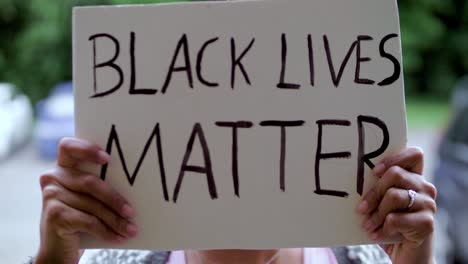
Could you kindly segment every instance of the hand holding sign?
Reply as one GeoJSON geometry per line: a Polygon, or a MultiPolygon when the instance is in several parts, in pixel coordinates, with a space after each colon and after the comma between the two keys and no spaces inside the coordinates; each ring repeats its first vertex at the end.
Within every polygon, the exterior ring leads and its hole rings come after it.
{"type": "MultiPolygon", "coordinates": [[[[60,145],[57,170],[40,176],[44,202],[41,223],[41,246],[35,263],[77,263],[79,258],[79,245],[80,233],[87,233],[110,244],[121,243],[135,235],[135,228],[128,221],[134,214],[124,199],[104,182],[96,181],[97,177],[76,171],[75,167],[87,161],[103,164],[110,158],[96,146],[85,141],[76,139],[64,139],[60,145]]],[[[367,214],[363,226],[374,240],[394,240],[403,238],[403,242],[384,246],[388,254],[392,256],[393,263],[412,263],[416,262],[427,263],[432,259],[432,244],[433,220],[435,209],[435,187],[421,178],[423,157],[419,149],[408,149],[398,154],[387,158],[375,169],[375,174],[382,178],[364,198],[358,209],[359,213],[367,214]],[[408,205],[408,197],[399,194],[405,190],[397,189],[391,186],[417,189],[417,198],[406,213],[401,213],[408,205]]],[[[222,258],[220,262],[226,262],[222,258]]]]}
{"type": "Polygon", "coordinates": [[[83,140],[69,138],[61,140],[59,147],[57,166],[53,171],[45,173],[39,178],[43,196],[43,204],[41,224],[41,245],[37,259],[37,263],[78,263],[79,256],[80,234],[86,233],[98,239],[111,244],[121,243],[137,234],[137,227],[130,222],[135,213],[128,203],[126,199],[104,182],[100,181],[98,177],[79,170],[78,167],[85,162],[90,162],[98,164],[106,164],[109,160],[109,156],[97,146],[83,140]]]}
{"type": "Polygon", "coordinates": [[[362,202],[358,205],[357,211],[365,216],[362,226],[369,233],[369,237],[374,241],[399,241],[399,243],[384,245],[383,247],[392,258],[393,263],[433,263],[433,244],[434,216],[436,212],[436,205],[435,200],[437,191],[434,186],[422,177],[423,171],[423,152],[417,148],[409,148],[400,153],[385,158],[373,172],[380,179],[364,197],[362,202]]]}

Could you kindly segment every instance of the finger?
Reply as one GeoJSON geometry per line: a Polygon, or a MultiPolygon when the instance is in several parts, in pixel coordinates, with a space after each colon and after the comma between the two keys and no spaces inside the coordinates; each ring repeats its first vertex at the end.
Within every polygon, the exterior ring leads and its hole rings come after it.
{"type": "Polygon", "coordinates": [[[418,192],[422,189],[424,184],[424,180],[422,177],[418,177],[413,173],[407,171],[398,166],[393,166],[387,170],[382,178],[378,180],[374,186],[364,197],[361,203],[358,208],[358,212],[362,214],[367,214],[371,212],[377,208],[384,196],[388,189],[393,187],[403,189],[412,189],[418,192]],[[364,204],[365,206],[361,205],[364,204]]]}
{"type": "Polygon", "coordinates": [[[53,184],[46,186],[43,190],[43,196],[45,200],[57,199],[70,207],[89,214],[96,217],[107,226],[111,228],[114,232],[119,234],[124,237],[132,237],[136,235],[137,231],[136,226],[120,216],[116,214],[102,203],[94,199],[89,196],[77,193],[71,192],[64,187],[57,184],[53,184]]]}
{"type": "Polygon", "coordinates": [[[106,182],[103,181],[95,175],[88,174],[84,174],[78,171],[58,169],[57,173],[53,174],[53,177],[61,184],[68,189],[76,192],[88,195],[98,200],[121,216],[127,219],[132,219],[135,215],[135,213],[129,202],[106,182]]]}
{"type": "Polygon", "coordinates": [[[385,158],[375,167],[373,171],[374,175],[378,176],[382,176],[388,168],[395,166],[399,166],[408,171],[421,175],[423,174],[424,162],[424,155],[422,149],[417,147],[412,147],[406,149],[399,153],[385,158]]]}
{"type": "Polygon", "coordinates": [[[70,207],[63,203],[57,200],[52,200],[47,203],[45,211],[47,220],[53,228],[54,232],[58,235],[63,238],[76,235],[80,232],[87,233],[99,239],[111,242],[123,242],[125,238],[115,233],[101,222],[98,218],[70,207]]]}
{"type": "Polygon", "coordinates": [[[58,158],[57,162],[59,166],[70,168],[75,168],[79,162],[86,161],[95,163],[100,164],[106,164],[110,160],[110,156],[98,146],[87,141],[75,138],[64,138],[59,142],[58,153],[58,158]]]}
{"type": "Polygon", "coordinates": [[[363,222],[363,227],[365,231],[369,232],[373,231],[382,225],[384,221],[386,216],[391,212],[400,210],[404,209],[408,206],[409,202],[409,198],[407,192],[407,191],[400,189],[391,187],[393,188],[388,189],[382,200],[382,202],[378,205],[377,209],[373,211],[370,215],[365,218],[363,222]]]}
{"type": "Polygon", "coordinates": [[[375,241],[386,241],[394,238],[400,236],[410,245],[417,247],[421,245],[425,240],[434,230],[434,216],[431,212],[425,211],[421,211],[413,213],[392,213],[387,216],[382,227],[371,234],[370,237],[375,241]]]}
{"type": "Polygon", "coordinates": [[[409,209],[408,206],[410,205],[411,199],[409,194],[407,190],[400,189],[391,187],[393,188],[388,189],[377,209],[372,212],[369,216],[364,219],[363,224],[363,228],[368,232],[374,231],[381,226],[384,222],[387,215],[393,212],[399,212],[403,211],[410,212],[414,212],[424,210],[429,210],[435,214],[436,208],[435,201],[431,198],[426,195],[416,194],[413,205],[409,209]]]}

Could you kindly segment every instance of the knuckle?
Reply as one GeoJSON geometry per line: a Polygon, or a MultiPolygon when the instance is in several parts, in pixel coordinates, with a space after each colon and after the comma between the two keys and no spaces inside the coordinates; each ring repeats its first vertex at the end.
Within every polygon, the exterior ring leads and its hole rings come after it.
{"type": "Polygon", "coordinates": [[[424,217],[421,218],[421,225],[424,229],[425,230],[432,233],[434,230],[435,225],[434,220],[434,216],[431,214],[425,214],[424,217]]]}
{"type": "Polygon", "coordinates": [[[429,209],[431,212],[435,214],[437,210],[437,206],[435,201],[432,199],[426,199],[425,204],[425,208],[429,209]]]}
{"type": "Polygon", "coordinates": [[[50,200],[55,199],[59,197],[60,191],[59,187],[53,185],[49,185],[45,187],[44,188],[42,192],[43,198],[43,200],[50,200]]]}
{"type": "Polygon", "coordinates": [[[91,175],[87,175],[82,178],[82,187],[86,190],[93,190],[96,185],[96,180],[97,180],[96,176],[91,175]]]}
{"type": "Polygon", "coordinates": [[[68,137],[67,137],[60,139],[58,146],[59,148],[59,150],[63,150],[67,151],[73,148],[73,139],[68,137]]]}
{"type": "Polygon", "coordinates": [[[417,147],[413,147],[411,148],[410,149],[411,155],[418,161],[422,161],[424,157],[424,152],[421,148],[417,147]]]}
{"type": "Polygon", "coordinates": [[[43,189],[53,181],[54,177],[54,172],[50,171],[52,172],[48,172],[42,173],[39,177],[39,181],[41,188],[42,189],[43,189]]]}
{"type": "Polygon", "coordinates": [[[426,181],[424,185],[424,188],[427,193],[431,198],[435,199],[437,196],[437,190],[435,186],[431,183],[426,181]]]}
{"type": "Polygon", "coordinates": [[[98,229],[98,228],[100,224],[99,220],[94,216],[88,216],[84,222],[84,228],[88,230],[94,230],[98,229]]]}
{"type": "Polygon", "coordinates": [[[46,210],[49,221],[54,222],[60,222],[65,218],[66,210],[65,206],[64,206],[59,203],[49,203],[47,210],[46,210]]]}
{"type": "Polygon", "coordinates": [[[388,170],[389,174],[394,175],[399,174],[399,166],[391,166],[388,170]]]}
{"type": "Polygon", "coordinates": [[[388,227],[394,227],[398,226],[398,218],[396,214],[392,213],[391,213],[387,215],[385,219],[385,225],[388,227]]]}
{"type": "Polygon", "coordinates": [[[388,197],[390,201],[390,203],[394,205],[397,204],[401,204],[402,200],[402,197],[400,193],[397,189],[393,188],[392,188],[387,191],[388,197]]]}
{"type": "Polygon", "coordinates": [[[391,166],[393,167],[389,168],[389,173],[391,177],[398,181],[400,181],[404,179],[403,174],[403,170],[398,166],[391,166]]]}

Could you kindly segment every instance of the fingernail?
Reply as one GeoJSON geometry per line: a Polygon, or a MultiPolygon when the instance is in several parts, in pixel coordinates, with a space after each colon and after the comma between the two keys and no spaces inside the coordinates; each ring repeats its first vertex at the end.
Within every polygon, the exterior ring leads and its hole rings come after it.
{"type": "Polygon", "coordinates": [[[136,235],[138,231],[136,226],[133,224],[128,224],[126,228],[126,233],[130,236],[132,237],[136,235]]]}
{"type": "Polygon", "coordinates": [[[104,151],[100,150],[97,155],[98,156],[98,160],[100,164],[105,164],[109,162],[111,157],[110,156],[109,154],[104,151]]]}
{"type": "Polygon", "coordinates": [[[126,218],[128,219],[133,217],[135,215],[135,211],[127,204],[125,204],[122,208],[122,215],[126,218]]]}
{"type": "Polygon", "coordinates": [[[378,165],[374,167],[373,172],[373,173],[375,176],[379,176],[384,172],[385,168],[385,164],[382,163],[378,164],[378,165]]]}
{"type": "Polygon", "coordinates": [[[364,201],[361,201],[357,208],[357,212],[361,214],[363,214],[367,211],[368,207],[368,202],[366,200],[362,200],[364,201]]]}

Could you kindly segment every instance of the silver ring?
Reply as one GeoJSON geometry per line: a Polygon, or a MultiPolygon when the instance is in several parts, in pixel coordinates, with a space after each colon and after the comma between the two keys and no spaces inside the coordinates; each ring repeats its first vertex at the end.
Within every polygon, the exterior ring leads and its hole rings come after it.
{"type": "Polygon", "coordinates": [[[409,189],[408,191],[408,195],[410,200],[408,205],[407,208],[408,209],[412,208],[412,207],[414,204],[415,203],[415,199],[417,192],[413,191],[415,190],[409,189]]]}

